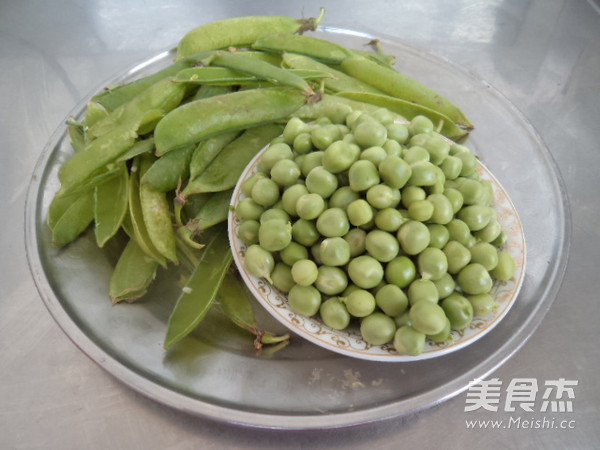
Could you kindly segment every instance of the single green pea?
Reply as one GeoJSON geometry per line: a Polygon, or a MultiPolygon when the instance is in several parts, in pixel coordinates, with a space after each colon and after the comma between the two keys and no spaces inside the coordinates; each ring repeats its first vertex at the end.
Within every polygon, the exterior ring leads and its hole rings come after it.
{"type": "Polygon", "coordinates": [[[316,281],[315,282],[315,287],[321,292],[326,295],[337,295],[343,292],[348,285],[348,278],[345,271],[341,269],[342,268],[323,265],[318,268],[319,273],[316,281]]]}
{"type": "Polygon", "coordinates": [[[258,243],[258,232],[260,225],[258,221],[254,220],[246,220],[239,225],[238,232],[238,236],[242,242],[243,242],[247,245],[250,245],[258,243]]]}
{"type": "Polygon", "coordinates": [[[336,174],[344,171],[350,168],[354,162],[358,160],[360,156],[360,148],[356,146],[343,141],[335,141],[324,152],[322,162],[323,167],[328,171],[336,174]]]}
{"type": "Polygon", "coordinates": [[[441,306],[451,324],[451,329],[461,330],[467,327],[472,321],[474,312],[471,303],[462,295],[454,293],[442,301],[441,306]]]}
{"type": "Polygon", "coordinates": [[[497,237],[492,241],[490,243],[495,246],[498,247],[503,247],[506,243],[508,239],[508,238],[507,234],[503,231],[501,231],[497,237]]]}
{"type": "Polygon", "coordinates": [[[284,142],[289,145],[292,145],[296,137],[302,133],[306,133],[310,130],[310,126],[300,119],[296,117],[292,117],[287,123],[284,128],[283,133],[284,142]]]}
{"type": "Polygon", "coordinates": [[[438,180],[438,174],[437,176],[436,166],[430,162],[424,161],[420,161],[410,165],[411,171],[411,175],[408,181],[408,185],[419,186],[431,186],[435,185],[438,180]]]}
{"type": "Polygon", "coordinates": [[[279,186],[272,180],[268,178],[261,178],[255,182],[251,192],[251,198],[258,204],[265,207],[271,206],[279,200],[279,186]]]}
{"type": "Polygon", "coordinates": [[[403,326],[411,326],[412,324],[411,320],[410,319],[409,312],[407,309],[406,311],[398,316],[395,316],[394,319],[397,329],[403,326]]]}
{"type": "Polygon", "coordinates": [[[313,221],[309,221],[304,219],[298,219],[292,226],[292,236],[293,240],[300,244],[304,246],[309,247],[315,244],[318,240],[321,237],[317,228],[313,221]]]}
{"type": "Polygon", "coordinates": [[[388,186],[384,184],[378,184],[371,187],[367,190],[366,197],[368,203],[374,207],[379,209],[383,209],[393,207],[396,202],[400,199],[400,193],[398,189],[393,189],[388,186]]]}
{"type": "Polygon", "coordinates": [[[351,257],[355,257],[361,255],[366,251],[366,247],[365,243],[367,234],[366,231],[359,228],[352,228],[343,238],[348,242],[350,249],[350,253],[351,257]]]}
{"type": "Polygon", "coordinates": [[[413,117],[408,126],[410,134],[412,135],[424,133],[429,133],[433,131],[434,127],[433,122],[428,118],[422,115],[418,115],[413,117]]]}
{"type": "Polygon", "coordinates": [[[396,232],[400,227],[406,220],[399,211],[393,208],[385,208],[375,213],[374,220],[376,227],[382,230],[389,232],[396,232]]]}
{"type": "Polygon", "coordinates": [[[400,144],[404,144],[408,140],[409,136],[409,131],[407,125],[400,123],[391,123],[386,126],[387,130],[388,139],[394,140],[400,144]]]}
{"type": "Polygon", "coordinates": [[[372,113],[372,117],[376,120],[382,124],[386,126],[386,127],[394,122],[395,117],[389,109],[385,108],[379,108],[372,113]]]}
{"type": "Polygon", "coordinates": [[[447,224],[453,219],[454,215],[452,203],[450,201],[446,196],[440,193],[433,193],[426,198],[433,206],[433,212],[431,218],[431,222],[439,224],[447,224]]]}
{"type": "Polygon", "coordinates": [[[348,186],[341,186],[335,191],[329,199],[329,206],[333,208],[340,208],[346,210],[347,206],[352,202],[359,199],[360,197],[359,193],[354,191],[348,186]]]}
{"type": "Polygon", "coordinates": [[[397,237],[404,252],[409,255],[415,255],[427,248],[430,242],[430,236],[428,227],[419,221],[409,220],[402,225],[398,231],[397,237]]]}
{"type": "Polygon", "coordinates": [[[451,204],[453,213],[456,214],[462,207],[464,203],[462,195],[457,189],[446,187],[443,194],[447,197],[451,204]]]}
{"type": "Polygon", "coordinates": [[[445,326],[444,327],[442,331],[434,335],[428,335],[427,337],[433,341],[434,342],[438,343],[442,343],[448,341],[452,339],[451,330],[451,325],[450,321],[446,318],[445,326]]]}
{"type": "Polygon", "coordinates": [[[498,263],[498,253],[495,247],[489,243],[483,242],[479,242],[469,248],[471,255],[471,262],[480,264],[484,266],[486,270],[490,271],[496,267],[498,263]]]}
{"type": "Polygon", "coordinates": [[[425,222],[429,220],[432,216],[434,211],[434,204],[427,200],[418,200],[413,202],[412,202],[408,208],[408,213],[410,218],[417,221],[421,222],[425,222]]]}
{"type": "Polygon", "coordinates": [[[495,279],[505,281],[511,279],[514,275],[516,271],[516,264],[514,259],[509,253],[502,251],[498,251],[498,262],[495,268],[491,272],[491,274],[495,279]]]}
{"type": "Polygon", "coordinates": [[[275,208],[271,208],[263,212],[260,217],[260,222],[261,224],[271,220],[278,220],[286,222],[290,222],[290,218],[288,214],[282,209],[275,208]]]}
{"type": "Polygon", "coordinates": [[[366,148],[374,146],[382,146],[385,142],[387,138],[387,130],[384,125],[374,120],[367,121],[363,121],[354,127],[352,132],[357,142],[361,147],[366,148]]]}
{"type": "Polygon", "coordinates": [[[448,229],[443,225],[434,223],[426,225],[430,234],[430,242],[429,246],[435,248],[442,249],[446,245],[449,240],[449,234],[448,229]]]}
{"type": "Polygon", "coordinates": [[[435,335],[443,331],[446,325],[446,316],[444,310],[441,306],[433,302],[425,300],[419,300],[410,307],[409,314],[412,324],[412,325],[416,330],[428,335],[435,335]]]}
{"type": "Polygon", "coordinates": [[[300,167],[302,174],[302,176],[307,177],[308,175],[315,167],[322,166],[322,162],[324,151],[313,151],[306,154],[304,159],[300,167]]]}
{"type": "Polygon", "coordinates": [[[502,229],[500,224],[497,219],[493,219],[482,229],[474,232],[473,235],[476,238],[481,241],[491,243],[501,235],[502,229]]]}
{"type": "Polygon", "coordinates": [[[314,123],[316,127],[317,126],[328,125],[332,125],[333,123],[328,117],[324,116],[317,118],[314,123]]]}
{"type": "Polygon", "coordinates": [[[345,305],[339,297],[331,297],[322,303],[320,307],[320,316],[324,323],[331,328],[337,330],[343,330],[347,328],[350,322],[351,317],[347,310],[345,305]]]}
{"type": "Polygon", "coordinates": [[[477,158],[472,153],[460,152],[453,155],[459,158],[462,162],[462,168],[460,174],[460,176],[466,177],[474,174],[476,170],[477,164],[477,158]]]}
{"type": "MultiPolygon", "coordinates": [[[[303,259],[308,259],[308,250],[302,245],[296,242],[292,241],[287,247],[280,251],[279,255],[281,259],[286,265],[291,266],[296,262],[303,259]]],[[[292,228],[292,235],[293,233],[293,226],[292,228]]]]}
{"type": "Polygon", "coordinates": [[[471,154],[472,153],[470,149],[466,146],[462,144],[460,144],[454,143],[450,148],[450,155],[456,156],[456,155],[460,153],[464,153],[471,154]]]}
{"type": "Polygon", "coordinates": [[[318,265],[322,265],[323,263],[321,259],[320,250],[320,245],[322,242],[322,240],[318,240],[317,242],[310,247],[310,253],[312,257],[312,258],[317,264],[318,265]]]}
{"type": "Polygon", "coordinates": [[[451,240],[444,246],[443,251],[447,257],[448,265],[448,273],[452,274],[456,274],[466,266],[471,260],[471,254],[468,248],[459,242],[455,240],[451,240]]]}
{"type": "Polygon", "coordinates": [[[423,145],[430,154],[430,161],[437,166],[441,165],[449,154],[450,149],[450,145],[447,140],[446,140],[439,135],[433,134],[423,145]]]}
{"type": "Polygon", "coordinates": [[[315,262],[309,259],[303,259],[305,260],[300,260],[294,263],[291,268],[291,274],[293,279],[296,284],[303,286],[308,286],[314,283],[318,276],[318,268],[315,262]]]}
{"type": "Polygon", "coordinates": [[[463,162],[460,158],[453,156],[447,156],[441,164],[440,166],[447,180],[448,179],[453,180],[460,176],[462,169],[463,162]]]}
{"type": "Polygon", "coordinates": [[[297,135],[294,140],[292,146],[295,153],[299,155],[304,155],[309,153],[313,149],[311,136],[308,132],[304,132],[297,135]]]}
{"type": "Polygon", "coordinates": [[[270,171],[276,162],[283,159],[293,159],[293,153],[291,147],[285,143],[281,142],[270,145],[267,149],[266,149],[261,157],[260,161],[262,166],[266,171],[270,171]]]}
{"type": "Polygon", "coordinates": [[[248,246],[245,255],[245,263],[246,267],[251,274],[259,278],[266,278],[270,283],[272,281],[270,276],[275,266],[275,262],[272,254],[258,245],[256,244],[248,246]]]}
{"type": "Polygon", "coordinates": [[[457,214],[457,218],[465,222],[471,231],[477,231],[482,229],[493,219],[495,214],[493,209],[487,206],[479,205],[471,205],[462,208],[457,214]]]}
{"type": "Polygon", "coordinates": [[[405,325],[398,328],[394,336],[394,347],[400,354],[404,354],[412,356],[416,356],[422,353],[425,348],[426,335],[418,331],[410,325],[405,325]]]}
{"type": "Polygon", "coordinates": [[[438,292],[439,299],[443,299],[447,297],[454,292],[456,287],[456,283],[453,277],[449,273],[445,273],[440,279],[434,281],[434,283],[438,292]]]}
{"type": "Polygon", "coordinates": [[[336,125],[330,124],[323,124],[325,125],[314,127],[311,131],[311,137],[313,145],[320,150],[324,150],[328,147],[334,142],[342,138],[340,131],[336,125]]]}
{"type": "Polygon", "coordinates": [[[325,207],[325,202],[323,198],[319,194],[313,193],[308,193],[310,194],[305,194],[298,198],[296,205],[296,210],[299,217],[306,220],[310,220],[315,219],[324,211],[325,207]]]}
{"type": "Polygon", "coordinates": [[[353,110],[346,116],[346,120],[345,121],[346,125],[352,129],[355,122],[363,113],[363,111],[357,110],[353,110]]]}
{"type": "Polygon", "coordinates": [[[295,184],[285,189],[281,197],[282,205],[285,212],[292,216],[296,217],[298,216],[296,208],[297,200],[302,196],[309,193],[308,189],[303,185],[299,184],[295,184]]]}
{"type": "Polygon", "coordinates": [[[241,189],[243,193],[247,196],[250,196],[252,188],[257,180],[261,178],[265,178],[266,176],[264,173],[260,172],[255,172],[242,183],[241,189]]]}
{"type": "Polygon", "coordinates": [[[326,237],[343,237],[349,230],[350,226],[346,212],[340,208],[329,208],[322,212],[316,222],[317,231],[326,237]]]}
{"type": "Polygon", "coordinates": [[[470,263],[462,269],[459,272],[456,280],[461,290],[467,294],[475,295],[487,293],[491,290],[493,283],[492,279],[489,273],[481,264],[475,263],[470,263]]]}
{"type": "Polygon", "coordinates": [[[429,162],[430,160],[430,155],[428,151],[424,148],[416,145],[409,148],[403,153],[402,157],[407,163],[411,165],[415,163],[424,161],[429,162]]]}
{"type": "Polygon", "coordinates": [[[370,147],[364,150],[360,154],[359,159],[363,160],[367,160],[373,163],[377,167],[388,155],[386,151],[383,147],[376,146],[374,147],[370,147]]]}
{"type": "Polygon", "coordinates": [[[336,177],[322,166],[318,166],[311,170],[309,174],[306,177],[306,187],[309,192],[318,194],[325,199],[330,197],[335,192],[338,187],[338,181],[336,177]]]}
{"type": "Polygon", "coordinates": [[[376,302],[374,296],[368,291],[364,289],[357,289],[349,294],[347,297],[343,298],[343,300],[349,313],[354,317],[358,317],[359,318],[368,316],[376,309],[376,302]]]}
{"type": "Polygon", "coordinates": [[[258,235],[260,246],[269,251],[273,252],[282,250],[289,245],[292,239],[292,227],[290,223],[276,220],[271,220],[260,225],[258,235]]]}
{"type": "Polygon", "coordinates": [[[372,345],[383,345],[393,340],[396,330],[395,322],[392,318],[382,313],[376,312],[365,317],[361,320],[360,331],[363,340],[372,345]]]}
{"type": "Polygon", "coordinates": [[[290,290],[288,294],[288,301],[291,308],[296,312],[310,317],[316,314],[319,310],[322,300],[321,293],[313,286],[303,286],[296,284],[290,290]]]}
{"type": "Polygon", "coordinates": [[[448,230],[449,234],[449,239],[460,243],[466,246],[471,236],[471,232],[467,224],[463,221],[455,218],[445,225],[448,230]]]}
{"type": "Polygon", "coordinates": [[[347,267],[348,275],[354,284],[364,289],[370,289],[376,287],[383,279],[384,273],[384,269],[380,262],[371,256],[365,255],[361,255],[351,260],[347,267]]]}
{"type": "Polygon", "coordinates": [[[395,140],[391,139],[387,139],[385,143],[384,143],[382,147],[385,151],[388,156],[395,156],[400,157],[402,154],[403,149],[402,145],[395,140]]]}
{"type": "Polygon", "coordinates": [[[388,262],[394,259],[399,254],[399,243],[395,236],[385,231],[376,229],[369,232],[366,237],[365,244],[366,250],[370,256],[381,262],[388,262]]]}
{"type": "Polygon", "coordinates": [[[484,195],[484,190],[481,183],[479,181],[471,179],[465,179],[458,185],[457,189],[463,197],[463,201],[464,205],[473,205],[481,203],[484,195]]]}
{"type": "Polygon", "coordinates": [[[341,266],[346,264],[350,260],[351,254],[351,246],[344,238],[340,237],[325,238],[320,244],[319,253],[322,263],[328,266],[341,266]]]}
{"type": "Polygon", "coordinates": [[[401,288],[404,288],[408,286],[415,280],[416,274],[416,267],[412,260],[406,256],[399,256],[387,264],[385,268],[385,279],[388,283],[393,284],[401,288]]]}
{"type": "Polygon", "coordinates": [[[423,146],[427,141],[431,135],[431,132],[422,132],[424,133],[420,133],[412,134],[410,138],[408,143],[408,147],[417,146],[423,147],[423,146]]]}
{"type": "Polygon", "coordinates": [[[440,278],[447,273],[448,267],[448,262],[445,253],[440,249],[432,247],[428,247],[419,254],[417,258],[417,263],[419,272],[423,278],[426,278],[434,281],[440,278]]]}
{"type": "Polygon", "coordinates": [[[417,302],[422,300],[434,303],[437,303],[439,299],[439,294],[435,285],[433,281],[425,278],[415,279],[408,287],[407,294],[408,299],[411,306],[417,302]]]}
{"type": "Polygon", "coordinates": [[[380,176],[384,183],[393,189],[401,189],[408,181],[412,175],[412,167],[401,158],[397,156],[389,155],[379,164],[378,169],[380,176]]]}
{"type": "Polygon", "coordinates": [[[283,263],[280,262],[276,263],[271,276],[273,286],[283,293],[288,293],[295,283],[291,274],[291,268],[287,265],[283,263]]]}
{"type": "Polygon", "coordinates": [[[335,124],[344,124],[348,115],[352,112],[352,107],[348,105],[340,103],[333,103],[333,102],[325,105],[323,112],[324,115],[328,118],[335,124]]]}
{"type": "Polygon", "coordinates": [[[480,317],[489,315],[493,313],[494,309],[498,307],[498,305],[490,294],[481,294],[475,295],[466,296],[467,300],[470,302],[473,309],[473,315],[476,316],[480,316],[480,317]]]}
{"type": "Polygon", "coordinates": [[[348,172],[349,182],[351,189],[358,192],[367,190],[373,186],[379,184],[380,178],[377,167],[371,162],[367,160],[358,160],[351,165],[348,172]]]}
{"type": "Polygon", "coordinates": [[[412,203],[416,201],[425,200],[427,195],[424,189],[420,187],[408,185],[401,189],[401,200],[402,204],[405,208],[409,208],[412,203]]]}
{"type": "Polygon", "coordinates": [[[287,160],[281,160],[276,162],[270,172],[271,178],[274,181],[280,186],[284,186],[285,187],[290,186],[296,183],[301,173],[301,172],[298,166],[294,161],[286,159],[287,160]]]}
{"type": "Polygon", "coordinates": [[[394,317],[401,315],[408,307],[408,298],[402,289],[396,285],[392,284],[386,284],[376,291],[375,299],[377,306],[386,314],[389,316],[394,317]]]}
{"type": "Polygon", "coordinates": [[[366,200],[362,199],[352,201],[347,207],[346,210],[348,219],[352,225],[357,226],[365,225],[373,219],[374,214],[373,209],[366,200]]]}
{"type": "Polygon", "coordinates": [[[239,201],[239,202],[235,209],[235,213],[238,218],[244,221],[249,220],[255,220],[259,219],[261,215],[264,211],[264,207],[255,202],[252,198],[248,197],[239,201]]]}
{"type": "Polygon", "coordinates": [[[491,206],[494,202],[495,193],[494,192],[494,188],[491,182],[487,180],[481,180],[480,182],[482,186],[483,192],[481,203],[486,206],[491,206]]]}

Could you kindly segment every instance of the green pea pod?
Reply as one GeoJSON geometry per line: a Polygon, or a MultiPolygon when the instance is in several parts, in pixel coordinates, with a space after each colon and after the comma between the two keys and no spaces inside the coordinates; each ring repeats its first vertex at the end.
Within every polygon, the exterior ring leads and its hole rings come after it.
{"type": "Polygon", "coordinates": [[[256,81],[256,77],[234,70],[223,67],[215,67],[205,66],[203,67],[196,67],[185,69],[178,73],[173,79],[176,82],[193,83],[203,85],[208,85],[231,86],[256,81]]]}
{"type": "Polygon", "coordinates": [[[95,228],[95,234],[97,245],[102,248],[107,241],[115,235],[118,231],[128,210],[128,199],[129,177],[128,170],[123,162],[119,168],[119,174],[98,185],[94,191],[94,206],[95,228]]]}
{"type": "Polygon", "coordinates": [[[174,83],[171,78],[166,78],[154,84],[136,96],[128,102],[120,106],[107,116],[97,122],[88,129],[87,133],[89,137],[93,139],[101,136],[120,126],[127,125],[134,123],[138,125],[140,134],[144,134],[152,131],[155,124],[147,117],[149,111],[154,111],[157,119],[178,106],[184,98],[186,87],[178,83],[174,83]],[[146,126],[141,126],[138,124],[147,122],[146,126]]]}
{"type": "Polygon", "coordinates": [[[304,55],[328,64],[340,64],[342,61],[351,56],[349,50],[335,43],[322,39],[310,36],[290,34],[276,34],[261,37],[252,44],[252,48],[260,50],[277,53],[295,53],[304,55]]]}
{"type": "Polygon", "coordinates": [[[194,60],[185,60],[176,63],[155,73],[131,82],[110,88],[104,92],[93,97],[93,101],[103,106],[108,110],[113,111],[131,100],[146,89],[160,81],[173,76],[183,69],[194,65],[194,60]]]}
{"type": "Polygon", "coordinates": [[[298,20],[285,16],[251,16],[231,18],[217,21],[200,26],[186,33],[179,43],[177,49],[177,61],[199,52],[232,47],[247,47],[262,36],[270,34],[289,33],[300,33],[310,30],[315,30],[318,24],[322,19],[325,12],[322,8],[319,18],[299,19],[298,20]]]}
{"type": "Polygon", "coordinates": [[[142,250],[134,239],[130,239],[118,260],[110,280],[109,294],[113,304],[117,303],[124,300],[131,302],[143,296],[147,291],[148,287],[154,279],[156,275],[158,264],[154,259],[150,257],[142,250]]]}
{"type": "Polygon", "coordinates": [[[184,207],[184,211],[188,218],[192,218],[196,216],[207,202],[214,194],[212,193],[206,193],[202,194],[197,194],[189,196],[186,200],[184,207]]]}
{"type": "Polygon", "coordinates": [[[127,161],[135,157],[147,153],[153,153],[155,149],[154,138],[149,136],[149,138],[138,141],[132,146],[130,150],[124,153],[124,154],[117,158],[116,162],[122,162],[127,161]]]}
{"type": "Polygon", "coordinates": [[[348,91],[377,93],[382,94],[383,92],[344,73],[330,67],[311,58],[299,54],[287,53],[283,53],[283,62],[284,66],[293,69],[313,70],[320,71],[329,75],[328,77],[322,77],[326,88],[334,92],[348,91]]]}
{"type": "Polygon", "coordinates": [[[86,144],[85,140],[85,136],[81,125],[69,122],[67,124],[67,130],[71,145],[76,152],[80,152],[84,149],[86,144]]]}
{"type": "Polygon", "coordinates": [[[265,80],[280,85],[287,86],[298,89],[306,96],[311,96],[315,95],[314,91],[304,79],[296,74],[285,69],[274,66],[271,64],[252,57],[234,52],[222,51],[217,51],[209,60],[211,65],[228,68],[235,71],[246,73],[260,79],[265,80]]]}
{"type": "Polygon", "coordinates": [[[220,227],[203,249],[200,261],[191,276],[177,301],[169,319],[164,346],[168,350],[172,345],[181,340],[196,328],[211,308],[223,279],[231,264],[232,259],[226,227],[220,227]]]}
{"type": "Polygon", "coordinates": [[[184,199],[191,194],[207,192],[217,192],[233,188],[244,169],[253,157],[266,145],[273,139],[282,133],[284,127],[274,124],[269,124],[248,129],[239,137],[226,146],[210,164],[203,173],[189,182],[181,195],[184,199]]]}
{"type": "Polygon", "coordinates": [[[397,113],[409,120],[418,115],[423,115],[428,117],[435,124],[442,124],[440,133],[453,140],[459,140],[468,134],[468,131],[458,126],[449,118],[438,112],[414,103],[385,95],[355,92],[341,92],[336,95],[353,100],[372,104],[381,107],[386,108],[393,112],[397,113]]]}
{"type": "Polygon", "coordinates": [[[66,209],[54,225],[52,229],[52,243],[54,246],[61,247],[70,243],[78,237],[92,222],[94,218],[94,209],[93,192],[90,191],[77,197],[66,209]]]}
{"type": "Polygon", "coordinates": [[[90,127],[100,120],[106,117],[109,113],[104,106],[99,103],[92,101],[88,102],[86,107],[85,118],[82,124],[86,127],[90,127]]]}
{"type": "Polygon", "coordinates": [[[129,219],[130,225],[128,234],[134,238],[139,246],[147,255],[155,260],[162,266],[166,268],[167,264],[164,256],[157,250],[152,241],[147,230],[141,205],[140,190],[140,156],[134,160],[130,176],[129,197],[129,219]]]}
{"type": "Polygon", "coordinates": [[[227,317],[235,324],[241,328],[246,330],[256,336],[255,345],[256,350],[260,350],[263,344],[270,344],[282,342],[289,339],[289,335],[278,336],[261,329],[256,320],[254,311],[250,298],[251,295],[241,279],[236,274],[229,271],[219,289],[218,294],[219,305],[227,317]]]}
{"type": "Polygon", "coordinates": [[[65,162],[59,171],[58,177],[61,182],[61,190],[65,193],[72,191],[82,186],[87,180],[95,175],[100,170],[126,152],[133,146],[137,135],[135,132],[137,125],[130,125],[116,128],[88,144],[84,149],[78,152],[65,162]]]}
{"type": "Polygon", "coordinates": [[[281,56],[278,54],[259,51],[243,50],[236,51],[240,54],[246,55],[260,60],[271,64],[280,68],[282,60],[281,56]]]}
{"type": "Polygon", "coordinates": [[[160,192],[165,192],[176,189],[177,187],[188,175],[189,164],[196,145],[192,144],[173,151],[156,160],[152,165],[145,173],[141,179],[141,184],[146,184],[153,189],[160,192]]]}
{"type": "Polygon", "coordinates": [[[446,116],[453,122],[468,129],[474,128],[472,124],[461,110],[453,103],[442,95],[395,70],[391,70],[365,58],[359,57],[353,57],[343,60],[340,66],[341,70],[354,77],[379,89],[389,95],[406,101],[416,103],[446,116]]]}
{"type": "Polygon", "coordinates": [[[214,136],[203,141],[196,147],[190,162],[190,178],[193,179],[203,173],[210,164],[225,147],[230,143],[239,135],[238,130],[214,136]]]}
{"type": "Polygon", "coordinates": [[[223,191],[214,193],[200,209],[192,221],[193,225],[196,230],[204,230],[227,220],[227,216],[229,211],[229,204],[233,191],[233,189],[223,191]]]}
{"type": "Polygon", "coordinates": [[[375,53],[361,50],[351,49],[350,52],[352,55],[366,58],[379,64],[385,67],[393,69],[393,65],[395,60],[395,57],[391,55],[386,55],[382,53],[375,53]]]}
{"type": "Polygon", "coordinates": [[[202,85],[198,90],[194,96],[190,98],[190,102],[203,99],[225,94],[230,93],[232,89],[231,86],[202,85]]]}
{"type": "MultiPolygon", "coordinates": [[[[142,212],[143,220],[151,242],[155,249],[163,256],[172,262],[177,263],[175,232],[173,228],[169,203],[165,193],[155,190],[147,184],[141,183],[139,187],[140,205],[142,212]]],[[[151,166],[155,160],[153,156],[144,154],[141,158],[140,171],[140,176],[142,180],[144,175],[151,166]]]]}
{"type": "Polygon", "coordinates": [[[275,121],[287,117],[306,103],[306,97],[297,90],[277,87],[242,91],[208,98],[189,103],[181,106],[167,114],[157,125],[154,134],[158,156],[192,143],[196,143],[211,136],[226,132],[248,128],[275,121]]]}

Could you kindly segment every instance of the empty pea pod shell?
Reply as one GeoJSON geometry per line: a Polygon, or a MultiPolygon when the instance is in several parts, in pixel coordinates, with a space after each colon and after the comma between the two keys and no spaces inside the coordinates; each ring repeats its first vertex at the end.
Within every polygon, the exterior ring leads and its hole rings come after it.
{"type": "Polygon", "coordinates": [[[117,233],[128,210],[128,199],[129,177],[128,171],[125,164],[121,164],[117,176],[111,178],[98,185],[94,191],[94,200],[95,234],[97,245],[102,248],[105,243],[117,233]]]}
{"type": "Polygon", "coordinates": [[[77,238],[92,222],[94,218],[94,212],[93,191],[90,190],[74,199],[66,209],[62,213],[55,223],[52,229],[52,244],[59,247],[69,244],[77,238]]]}
{"type": "Polygon", "coordinates": [[[280,34],[278,35],[270,35],[264,36],[256,40],[251,46],[256,49],[270,52],[281,53],[287,52],[301,54],[322,62],[330,64],[338,64],[352,55],[349,50],[339,45],[329,41],[314,37],[294,34],[280,34]]]}
{"type": "Polygon", "coordinates": [[[227,216],[229,211],[229,201],[233,192],[233,189],[223,191],[214,193],[200,209],[192,221],[196,230],[204,230],[227,220],[227,216]]]}
{"type": "Polygon", "coordinates": [[[176,189],[180,182],[188,176],[189,166],[190,161],[195,149],[195,145],[191,144],[171,152],[156,160],[144,174],[141,179],[141,183],[149,186],[153,189],[160,192],[165,192],[176,189]]]}
{"type": "Polygon", "coordinates": [[[130,302],[139,298],[145,294],[149,285],[154,280],[158,266],[157,262],[142,250],[134,239],[130,239],[119,258],[114,270],[111,276],[109,288],[109,294],[113,304],[117,303],[124,300],[130,302]]]}

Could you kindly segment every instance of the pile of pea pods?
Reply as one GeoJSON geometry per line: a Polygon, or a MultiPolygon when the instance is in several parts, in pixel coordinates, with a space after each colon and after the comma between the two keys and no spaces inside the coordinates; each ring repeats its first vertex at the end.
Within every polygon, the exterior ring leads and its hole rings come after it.
{"type": "Polygon", "coordinates": [[[232,258],[225,225],[231,193],[245,167],[259,151],[283,133],[285,124],[293,117],[305,121],[324,119],[345,108],[370,113],[384,109],[397,118],[426,117],[440,134],[452,140],[462,140],[473,126],[459,107],[435,91],[401,74],[393,66],[393,58],[385,54],[376,42],[372,42],[373,51],[354,50],[304,33],[314,31],[325,16],[322,9],[318,18],[298,19],[282,16],[254,16],[230,18],[197,27],[186,34],[179,43],[174,63],[148,76],[124,84],[108,87],[89,101],[83,118],[68,120],[67,129],[74,153],[59,169],[60,188],[49,207],[47,220],[55,247],[66,246],[91,228],[99,248],[116,239],[126,240],[107,289],[113,303],[135,301],[146,294],[160,268],[183,270],[186,280],[169,320],[164,344],[167,349],[190,333],[216,304],[235,323],[256,335],[256,344],[285,344],[288,336],[276,336],[258,327],[243,282],[231,269],[232,258]]]}

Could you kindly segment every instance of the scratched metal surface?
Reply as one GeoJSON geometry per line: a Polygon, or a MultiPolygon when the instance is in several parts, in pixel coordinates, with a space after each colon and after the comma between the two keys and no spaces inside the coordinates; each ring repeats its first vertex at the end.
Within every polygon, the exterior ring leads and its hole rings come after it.
{"type": "MultiPolygon", "coordinates": [[[[5,448],[245,448],[364,447],[395,448],[400,444],[456,448],[488,446],[492,448],[597,448],[600,444],[598,427],[600,396],[597,387],[600,353],[594,339],[600,314],[594,306],[600,285],[597,275],[599,249],[597,179],[600,103],[600,9],[596,2],[528,1],[497,2],[349,2],[217,2],[11,2],[0,2],[1,130],[0,175],[4,188],[0,196],[4,210],[0,248],[3,263],[0,273],[0,447],[5,448]],[[456,62],[496,87],[527,116],[547,144],[562,173],[570,200],[573,225],[570,261],[562,287],[543,323],[523,348],[491,375],[507,383],[516,378],[534,378],[540,382],[561,378],[579,380],[573,412],[556,418],[574,420],[574,429],[557,430],[539,429],[467,429],[465,419],[510,420],[516,413],[464,412],[466,394],[407,417],[344,429],[307,432],[257,430],[208,421],[165,407],[126,387],[97,366],[69,341],[45,309],[28,270],[23,243],[23,206],[31,174],[45,142],[72,108],[102,81],[175,43],[184,32],[200,23],[234,15],[277,13],[297,16],[302,7],[307,15],[325,5],[329,24],[393,36],[456,62]]],[[[352,373],[345,381],[353,384],[352,373]]]]}

